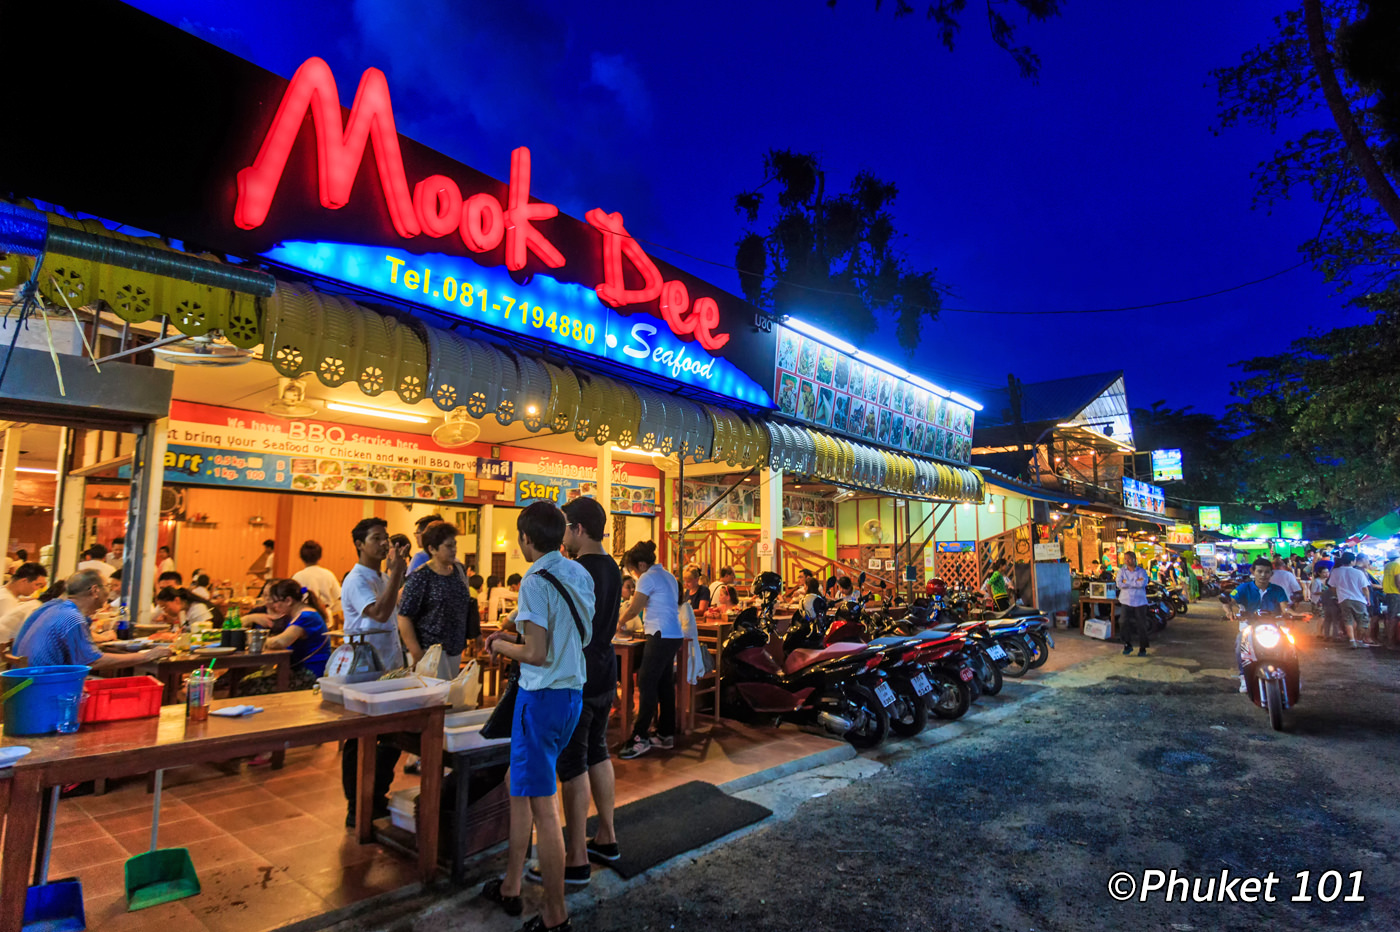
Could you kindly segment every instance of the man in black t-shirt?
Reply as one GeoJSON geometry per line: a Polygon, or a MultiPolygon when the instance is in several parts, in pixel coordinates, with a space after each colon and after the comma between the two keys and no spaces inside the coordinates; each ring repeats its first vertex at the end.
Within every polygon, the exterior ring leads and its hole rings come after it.
{"type": "MultiPolygon", "coordinates": [[[[563,507],[567,522],[563,549],[586,569],[594,581],[595,604],[592,619],[592,635],[585,648],[586,678],[581,716],[568,746],[557,760],[557,774],[561,782],[566,828],[565,888],[579,889],[590,882],[590,860],[608,864],[620,858],[613,823],[615,787],[613,767],[605,739],[616,683],[615,653],[611,641],[617,630],[622,582],[619,566],[602,548],[608,516],[601,505],[592,498],[578,498],[563,507]],[[594,839],[585,838],[590,798],[598,812],[598,823],[594,839]]],[[[526,877],[535,881],[537,874],[533,867],[526,877]]]]}

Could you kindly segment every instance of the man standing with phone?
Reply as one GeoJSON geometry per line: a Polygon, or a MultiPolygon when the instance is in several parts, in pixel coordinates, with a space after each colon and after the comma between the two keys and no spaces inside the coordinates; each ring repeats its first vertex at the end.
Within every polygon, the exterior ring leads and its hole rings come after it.
{"type": "MultiPolygon", "coordinates": [[[[359,559],[343,580],[341,597],[346,637],[361,636],[374,652],[382,670],[392,670],[404,666],[403,650],[399,638],[396,607],[407,564],[408,546],[391,547],[385,519],[366,518],[353,527],[352,537],[359,559]],[[386,558],[388,573],[380,572],[386,558]]],[[[380,743],[377,748],[372,818],[388,815],[388,793],[400,754],[398,749],[380,743]]],[[[358,739],[345,741],[342,760],[342,783],[348,805],[346,827],[355,827],[355,806],[357,783],[358,739]]]]}

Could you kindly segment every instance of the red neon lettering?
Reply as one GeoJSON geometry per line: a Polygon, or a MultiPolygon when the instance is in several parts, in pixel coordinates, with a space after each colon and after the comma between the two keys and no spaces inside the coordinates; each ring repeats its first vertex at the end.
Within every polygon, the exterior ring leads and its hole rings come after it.
{"type": "Polygon", "coordinates": [[[563,255],[532,225],[534,221],[550,219],[558,215],[557,206],[543,202],[531,204],[529,194],[531,170],[530,152],[525,146],[512,150],[508,202],[504,212],[506,224],[505,240],[506,244],[505,257],[507,268],[514,270],[524,269],[527,259],[527,249],[535,253],[547,267],[558,268],[566,264],[563,255]]]}
{"type": "Polygon", "coordinates": [[[503,208],[495,197],[486,193],[477,193],[467,199],[462,215],[460,231],[462,239],[469,249],[476,252],[487,252],[497,247],[501,242],[505,233],[505,222],[503,208]]]}
{"type": "Polygon", "coordinates": [[[233,222],[242,229],[255,229],[265,221],[301,124],[310,110],[316,134],[320,204],[329,209],[339,209],[347,203],[367,142],[372,141],[381,182],[393,226],[405,239],[421,232],[408,187],[386,79],[382,71],[371,67],[364,72],[347,123],[342,126],[337,86],[328,64],[318,56],[307,59],[295,72],[253,165],[237,173],[238,194],[233,222]]]}
{"type": "Polygon", "coordinates": [[[462,196],[458,185],[451,179],[441,175],[433,175],[419,182],[414,189],[414,203],[415,213],[424,232],[433,237],[441,237],[458,230],[462,211],[462,196]]]}
{"type": "Polygon", "coordinates": [[[712,329],[720,323],[720,314],[717,302],[711,297],[702,297],[695,301],[693,307],[693,326],[698,342],[707,350],[714,353],[731,339],[728,333],[715,334],[712,329]]]}
{"type": "Polygon", "coordinates": [[[637,242],[625,231],[622,214],[618,213],[609,214],[597,207],[585,213],[586,220],[603,234],[603,260],[605,280],[595,288],[600,299],[610,306],[615,307],[647,302],[656,299],[662,292],[663,276],[637,242]],[[626,289],[622,259],[624,255],[642,276],[644,284],[641,289],[626,289]]]}
{"type": "Polygon", "coordinates": [[[666,281],[662,287],[660,305],[662,316],[672,331],[678,336],[695,331],[696,317],[687,315],[690,305],[688,290],[682,281],[666,281]]]}

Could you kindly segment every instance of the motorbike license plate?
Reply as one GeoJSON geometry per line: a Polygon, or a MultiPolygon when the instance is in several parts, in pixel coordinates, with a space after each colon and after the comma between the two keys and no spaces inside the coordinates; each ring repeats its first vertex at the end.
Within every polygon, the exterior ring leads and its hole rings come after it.
{"type": "Polygon", "coordinates": [[[896,700],[893,690],[885,683],[880,683],[875,687],[875,692],[880,701],[887,707],[893,705],[896,700]]]}
{"type": "Polygon", "coordinates": [[[1006,659],[1006,654],[1003,648],[998,644],[992,644],[987,649],[988,655],[994,660],[1006,659]]]}
{"type": "Polygon", "coordinates": [[[925,675],[921,673],[911,677],[911,683],[915,691],[918,696],[923,696],[931,691],[931,687],[925,675]]]}
{"type": "Polygon", "coordinates": [[[974,671],[969,667],[965,666],[960,669],[960,676],[963,681],[971,681],[974,676],[974,671]]]}
{"type": "Polygon", "coordinates": [[[1049,647],[1053,648],[1055,647],[1055,643],[1052,635],[1047,631],[1045,634],[1046,639],[1049,647]]]}

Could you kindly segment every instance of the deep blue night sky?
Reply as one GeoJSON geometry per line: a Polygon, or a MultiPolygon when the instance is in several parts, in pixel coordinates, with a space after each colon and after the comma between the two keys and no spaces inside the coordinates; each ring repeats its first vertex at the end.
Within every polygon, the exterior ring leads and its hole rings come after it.
{"type": "MultiPolygon", "coordinates": [[[[1187,0],[1167,5],[1101,0],[1067,0],[1065,16],[1017,32],[1043,59],[1039,84],[1021,79],[971,6],[958,49],[947,53],[920,14],[898,22],[866,0],[842,0],[834,11],[818,0],[571,4],[546,0],[360,0],[356,2],[256,0],[138,0],[135,4],[286,77],[311,54],[330,61],[347,104],[365,66],[387,73],[400,131],[499,178],[507,173],[510,148],[528,144],[534,153],[534,193],[578,217],[593,206],[621,211],[635,236],[728,266],[742,229],[731,196],[762,181],[762,154],[771,147],[818,151],[838,188],[862,167],[899,185],[896,220],[913,266],[933,269],[954,292],[948,307],[1034,311],[1137,305],[1214,291],[1283,270],[1299,261],[1297,246],[1316,230],[1322,209],[1300,191],[1293,201],[1253,209],[1252,169],[1301,127],[1285,127],[1277,138],[1248,126],[1213,135],[1217,98],[1208,74],[1268,37],[1285,0],[1187,0]]],[[[1363,320],[1307,267],[1246,290],[1158,310],[1099,315],[1004,317],[948,312],[925,327],[923,349],[910,367],[975,398],[1013,372],[1026,381],[1123,368],[1131,403],[1223,409],[1239,358],[1279,352],[1306,332],[1363,320]]],[[[736,273],[652,247],[656,255],[737,293],[736,273]]]]}

